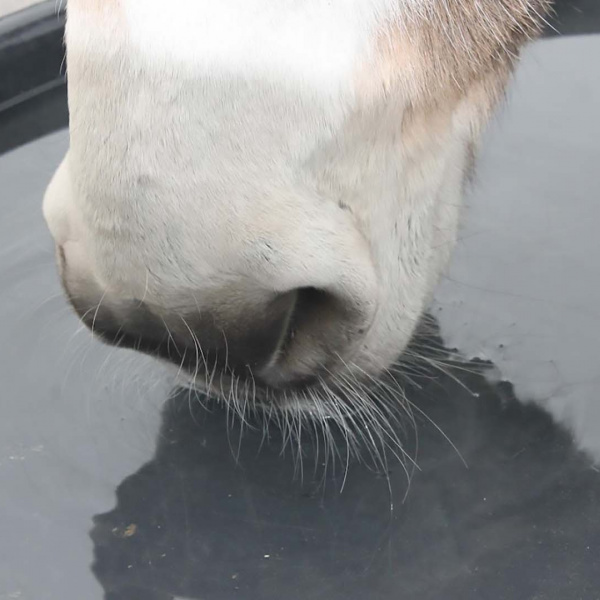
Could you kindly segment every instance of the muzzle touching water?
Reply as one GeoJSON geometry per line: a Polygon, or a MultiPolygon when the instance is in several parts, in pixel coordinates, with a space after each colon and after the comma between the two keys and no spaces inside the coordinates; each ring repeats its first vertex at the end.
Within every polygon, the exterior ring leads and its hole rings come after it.
{"type": "MultiPolygon", "coordinates": [[[[287,3],[257,1],[201,3],[176,2],[165,20],[163,3],[93,3],[74,0],[69,3],[66,38],[69,79],[70,148],[47,190],[43,209],[59,252],[64,287],[81,320],[106,342],[150,353],[187,372],[193,384],[235,401],[237,385],[271,393],[273,398],[305,397],[320,389],[320,400],[335,403],[340,389],[378,379],[406,348],[457,237],[459,208],[482,127],[503,91],[521,45],[538,31],[547,0],[462,0],[444,8],[436,2],[306,2],[291,10],[287,3]]],[[[369,410],[368,400],[352,392],[353,401],[369,410]]]]}

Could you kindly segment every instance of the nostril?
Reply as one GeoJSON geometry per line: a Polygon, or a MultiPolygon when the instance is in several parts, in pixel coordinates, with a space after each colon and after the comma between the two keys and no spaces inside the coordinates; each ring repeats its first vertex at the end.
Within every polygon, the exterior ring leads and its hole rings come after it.
{"type": "Polygon", "coordinates": [[[355,318],[355,314],[347,305],[343,299],[328,291],[313,287],[304,287],[296,290],[296,301],[288,322],[287,328],[277,353],[267,368],[259,375],[267,384],[274,387],[292,387],[314,383],[321,377],[328,378],[335,368],[352,349],[356,340],[364,333],[365,325],[355,318]]]}
{"type": "Polygon", "coordinates": [[[332,310],[335,299],[329,293],[324,290],[312,287],[299,288],[296,292],[296,300],[294,308],[289,321],[287,334],[284,342],[280,348],[283,353],[289,345],[292,344],[297,332],[308,326],[312,321],[325,319],[327,315],[332,310]]]}

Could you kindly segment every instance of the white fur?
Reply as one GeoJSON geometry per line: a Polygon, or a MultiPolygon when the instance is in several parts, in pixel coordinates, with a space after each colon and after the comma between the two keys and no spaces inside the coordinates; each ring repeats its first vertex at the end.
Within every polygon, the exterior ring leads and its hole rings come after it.
{"type": "Polygon", "coordinates": [[[367,51],[370,31],[379,19],[379,15],[389,13],[390,0],[331,0],[327,2],[320,0],[280,0],[276,2],[269,0],[230,0],[217,2],[210,0],[175,0],[169,3],[169,11],[160,0],[132,0],[126,4],[127,22],[133,44],[151,61],[163,61],[166,57],[188,65],[196,72],[238,75],[249,77],[268,77],[277,80],[286,79],[313,86],[320,91],[332,91],[347,87],[357,60],[367,51]]]}
{"type": "MultiPolygon", "coordinates": [[[[204,296],[232,286],[254,293],[311,286],[327,289],[361,306],[372,326],[346,356],[358,369],[376,373],[389,365],[406,345],[454,241],[471,113],[466,104],[454,115],[450,129],[421,148],[417,161],[403,142],[401,128],[404,106],[401,90],[393,100],[382,97],[365,106],[356,88],[356,73],[373,55],[376,29],[402,4],[388,0],[175,0],[167,6],[157,0],[122,0],[120,15],[111,1],[97,15],[84,0],[70,0],[67,33],[71,127],[71,148],[45,199],[45,215],[58,243],[70,242],[69,251],[88,262],[80,274],[109,297],[143,297],[167,308],[190,306],[193,299],[202,309],[204,296]]],[[[413,10],[424,3],[405,1],[413,10]]]]}

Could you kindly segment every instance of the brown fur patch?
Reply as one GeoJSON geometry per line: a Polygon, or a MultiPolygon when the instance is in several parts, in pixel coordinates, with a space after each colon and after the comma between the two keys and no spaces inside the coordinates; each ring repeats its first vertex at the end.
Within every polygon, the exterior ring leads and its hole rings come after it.
{"type": "Polygon", "coordinates": [[[550,0],[430,0],[419,7],[403,9],[397,20],[386,25],[378,34],[374,61],[362,70],[357,80],[359,95],[368,100],[390,92],[394,88],[405,94],[408,102],[415,105],[442,105],[454,104],[482,82],[486,82],[485,90],[479,90],[479,100],[490,107],[500,96],[523,44],[536,36],[550,7],[550,0]]]}
{"type": "Polygon", "coordinates": [[[537,35],[551,4],[550,0],[429,0],[412,8],[403,9],[398,19],[380,30],[375,45],[375,52],[369,64],[361,66],[356,81],[358,97],[367,104],[389,97],[399,98],[401,106],[403,146],[415,160],[432,144],[443,143],[453,126],[455,116],[470,129],[465,140],[466,147],[465,184],[473,177],[479,134],[503,94],[522,46],[537,35]]]}
{"type": "Polygon", "coordinates": [[[454,90],[460,94],[465,93],[475,83],[497,72],[502,78],[511,71],[523,45],[538,34],[549,7],[549,0],[448,0],[441,2],[436,0],[421,14],[411,15],[402,26],[392,26],[389,39],[393,39],[397,36],[408,39],[418,63],[421,76],[418,87],[420,95],[428,97],[444,91],[454,90]]]}

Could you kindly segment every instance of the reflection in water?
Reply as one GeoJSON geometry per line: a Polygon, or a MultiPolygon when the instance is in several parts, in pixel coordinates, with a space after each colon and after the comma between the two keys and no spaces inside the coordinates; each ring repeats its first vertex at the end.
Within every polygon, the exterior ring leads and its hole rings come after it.
{"type": "Polygon", "coordinates": [[[498,117],[482,154],[476,188],[470,196],[459,243],[448,274],[436,292],[442,336],[465,355],[484,357],[494,362],[504,378],[512,382],[519,397],[537,401],[574,432],[579,447],[590,453],[600,466],[600,403],[597,398],[600,380],[600,260],[600,238],[597,231],[600,220],[600,180],[598,176],[600,127],[600,62],[594,58],[600,56],[600,35],[556,39],[535,44],[526,52],[512,86],[506,115],[498,117]]]}
{"type": "Polygon", "coordinates": [[[227,412],[217,406],[208,412],[196,402],[190,407],[188,393],[182,390],[166,404],[155,457],[118,486],[116,508],[95,518],[92,536],[95,547],[94,573],[105,590],[107,600],[240,599],[421,599],[542,598],[547,599],[592,598],[600,583],[596,560],[600,536],[600,478],[586,458],[575,450],[569,435],[538,407],[517,402],[508,383],[491,384],[483,373],[489,366],[474,362],[445,374],[428,364],[407,391],[411,400],[452,440],[468,464],[468,469],[438,429],[428,419],[418,417],[418,441],[407,433],[407,447],[416,456],[420,471],[416,472],[404,503],[407,481],[401,465],[391,466],[388,478],[352,461],[341,493],[342,471],[328,469],[324,486],[321,458],[315,466],[316,448],[309,443],[305,448],[303,477],[294,476],[296,463],[292,455],[281,456],[281,433],[272,427],[265,442],[261,431],[245,430],[239,458],[236,462],[239,423],[228,429],[227,412]],[[390,492],[397,503],[391,509],[390,492]]]}

